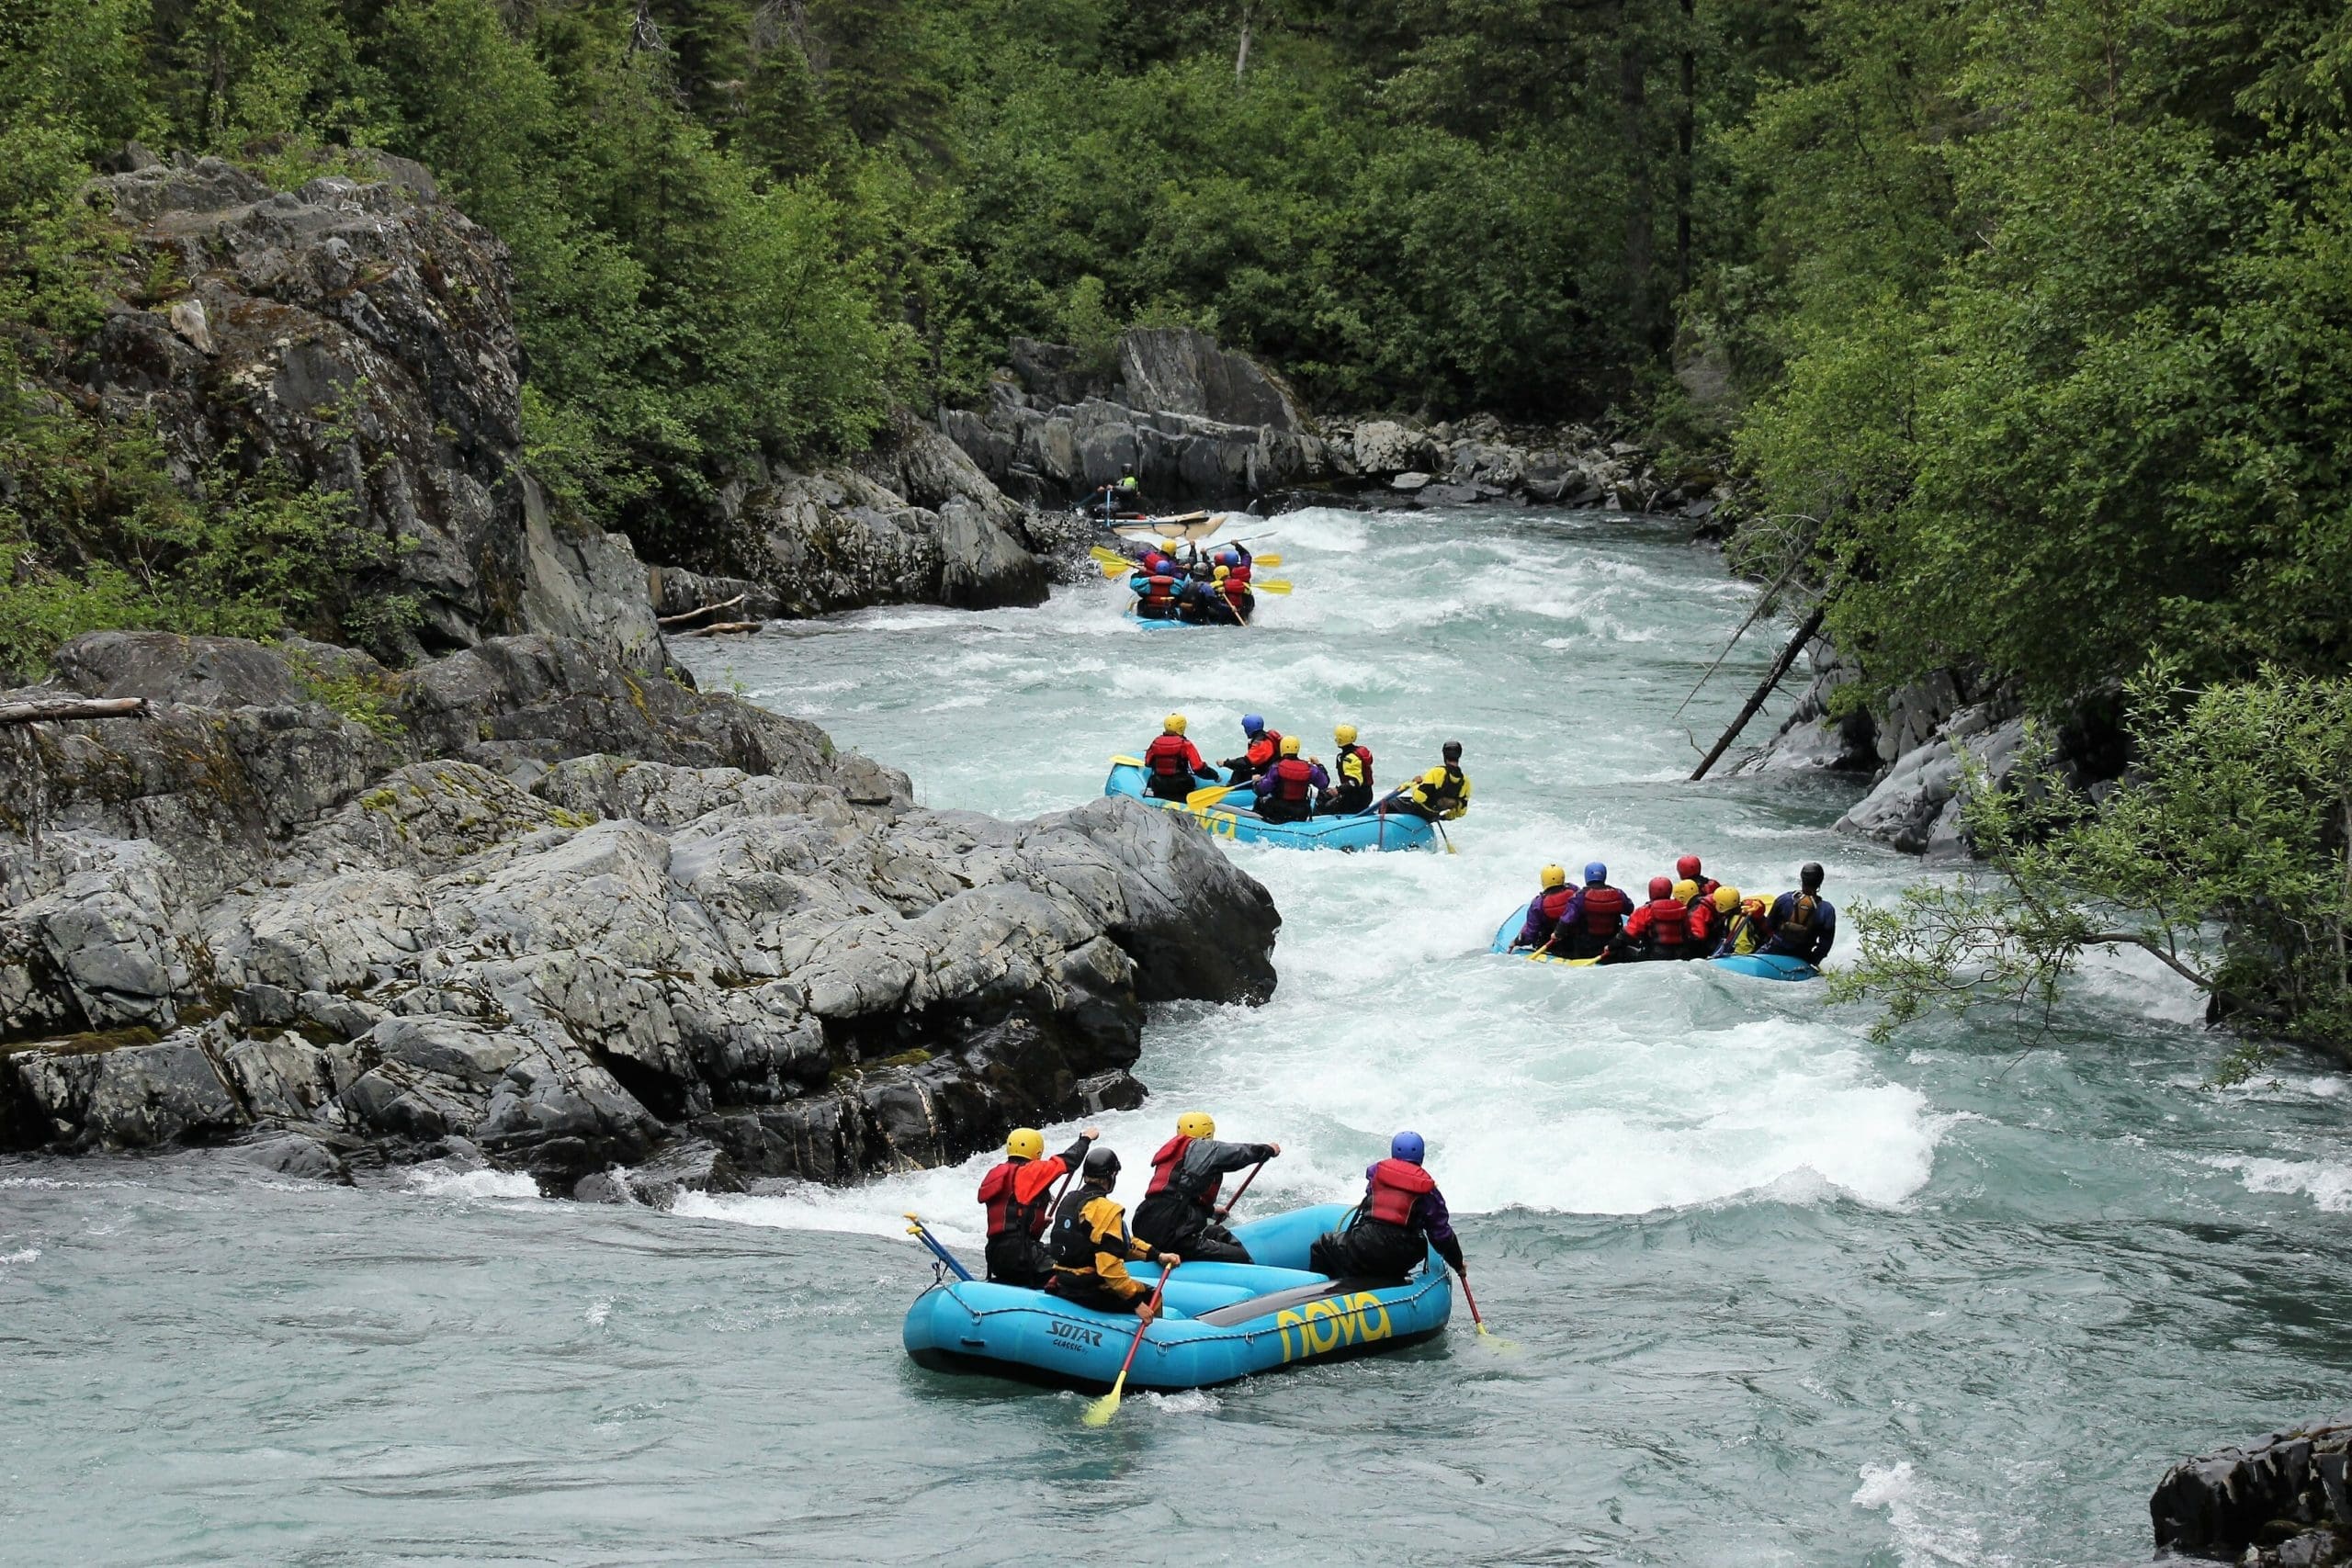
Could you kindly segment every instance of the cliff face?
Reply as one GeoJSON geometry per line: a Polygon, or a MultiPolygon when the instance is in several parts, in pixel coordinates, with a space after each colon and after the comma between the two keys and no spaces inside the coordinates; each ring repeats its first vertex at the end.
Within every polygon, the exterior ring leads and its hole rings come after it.
{"type": "Polygon", "coordinates": [[[134,274],[150,280],[144,305],[115,299],[100,327],[71,355],[54,389],[78,404],[120,419],[152,418],[176,482],[195,493],[220,464],[252,474],[272,465],[294,481],[349,495],[355,526],[387,542],[379,588],[415,599],[417,625],[379,637],[379,652],[412,657],[470,646],[488,637],[533,629],[591,637],[628,665],[658,664],[660,649],[641,577],[623,539],[551,524],[520,469],[522,357],[508,299],[508,253],[495,238],[439,198],[425,171],[401,159],[378,159],[384,178],[322,177],[285,192],[220,159],[160,162],[134,153],[135,168],[93,183],[130,233],[134,274]]]}
{"type": "Polygon", "coordinates": [[[761,1174],[833,1179],[961,1158],[1016,1122],[1131,1103],[1145,1003],[1183,998],[1250,1001],[1271,993],[1274,912],[1263,888],[1164,815],[1110,799],[1024,824],[911,809],[904,776],[832,747],[815,727],[654,677],[615,673],[591,646],[540,637],[497,638],[404,673],[324,646],[116,633],[82,637],[60,653],[60,682],[80,694],[147,698],[147,717],[0,729],[0,1147],[66,1152],[238,1141],[274,1168],[334,1176],[351,1163],[458,1155],[532,1170],[554,1190],[658,1157],[673,1180],[711,1186],[761,1174]]]}

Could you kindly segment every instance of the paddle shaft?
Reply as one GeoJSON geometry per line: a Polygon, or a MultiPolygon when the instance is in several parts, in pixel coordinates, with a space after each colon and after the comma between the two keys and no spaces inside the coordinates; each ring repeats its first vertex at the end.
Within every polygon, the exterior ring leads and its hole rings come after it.
{"type": "Polygon", "coordinates": [[[1220,1224],[1229,1216],[1266,1162],[1262,1160],[1252,1167],[1236,1190],[1231,1200],[1217,1211],[1216,1218],[1220,1224]]]}
{"type": "Polygon", "coordinates": [[[1474,1324],[1481,1332],[1485,1332],[1485,1325],[1467,1279],[1466,1274],[1457,1269],[1456,1276],[1461,1284],[1474,1320],[1474,1324]]]}
{"type": "MultiPolygon", "coordinates": [[[[1114,1386],[1114,1392],[1122,1388],[1145,1334],[1149,1326],[1148,1322],[1140,1322],[1123,1363],[1114,1386]]],[[[1175,1270],[1176,1265],[1165,1268],[1148,1303],[1156,1316],[1168,1282],[1175,1270]]]]}
{"type": "Polygon", "coordinates": [[[910,1223],[910,1231],[942,1262],[965,1281],[971,1281],[974,1277],[968,1269],[948,1249],[933,1236],[915,1215],[908,1214],[910,1223]]]}

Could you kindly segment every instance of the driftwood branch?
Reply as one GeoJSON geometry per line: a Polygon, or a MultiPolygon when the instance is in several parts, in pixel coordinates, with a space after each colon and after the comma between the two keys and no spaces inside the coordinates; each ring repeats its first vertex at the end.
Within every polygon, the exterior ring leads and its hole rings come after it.
{"type": "Polygon", "coordinates": [[[1815,606],[1733,721],[1690,776],[1690,782],[1702,781],[1787,674],[1804,647],[1818,634],[1829,606],[1829,596],[1825,595],[1815,606]]]}
{"type": "Polygon", "coordinates": [[[707,637],[727,634],[752,633],[761,630],[764,624],[759,620],[734,622],[718,622],[695,629],[687,634],[694,637],[707,637]]]}
{"type": "Polygon", "coordinates": [[[725,610],[743,605],[748,594],[739,594],[731,599],[673,615],[658,617],[657,624],[663,628],[682,626],[725,610]]]}
{"type": "Polygon", "coordinates": [[[43,721],[91,719],[144,716],[149,708],[145,698],[48,698],[46,699],[0,704],[0,725],[13,725],[43,721]]]}

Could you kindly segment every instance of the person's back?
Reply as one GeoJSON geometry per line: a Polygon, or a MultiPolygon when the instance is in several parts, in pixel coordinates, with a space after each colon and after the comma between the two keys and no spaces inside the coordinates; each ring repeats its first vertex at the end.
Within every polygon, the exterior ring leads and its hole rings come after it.
{"type": "Polygon", "coordinates": [[[1320,815],[1356,815],[1367,810],[1373,803],[1374,785],[1372,751],[1356,741],[1358,733],[1354,726],[1345,724],[1335,727],[1334,737],[1339,749],[1333,765],[1333,788],[1316,808],[1320,815]]]}
{"type": "Polygon", "coordinates": [[[1625,921],[1621,941],[1614,944],[1606,956],[1614,963],[1647,958],[1678,958],[1688,937],[1688,907],[1674,897],[1671,879],[1661,875],[1650,879],[1648,900],[1632,912],[1625,921]]]}
{"type": "Polygon", "coordinates": [[[1259,814],[1269,822],[1298,822],[1309,818],[1314,793],[1319,788],[1328,788],[1329,780],[1320,765],[1301,757],[1297,737],[1283,738],[1280,759],[1254,783],[1259,814]]]}
{"type": "MultiPolygon", "coordinates": [[[[1565,867],[1548,864],[1541,870],[1539,891],[1530,903],[1514,947],[1549,953],[1568,933],[1563,925],[1576,904],[1576,891],[1567,886],[1565,867]]],[[[1565,945],[1560,955],[1566,956],[1565,945]]]]}
{"type": "Polygon", "coordinates": [[[1801,870],[1799,889],[1781,895],[1770,910],[1771,936],[1761,951],[1769,954],[1793,957],[1817,966],[1830,952],[1836,934],[1836,908],[1820,893],[1825,873],[1817,863],[1807,863],[1801,870]]]}
{"type": "Polygon", "coordinates": [[[987,1215],[986,1269],[989,1281],[1035,1287],[1044,1285],[1051,1274],[1050,1260],[1041,1240],[1050,1218],[1047,1210],[1048,1188],[1066,1172],[1082,1162],[1099,1130],[1089,1128],[1067,1152],[1044,1158],[1042,1134],[1032,1128],[1019,1128],[1008,1137],[1005,1160],[986,1173],[976,1194],[987,1215]]]}
{"type": "Polygon", "coordinates": [[[1223,1224],[1216,1205],[1224,1177],[1269,1160],[1280,1153],[1279,1144],[1232,1144],[1216,1139],[1214,1121],[1205,1112],[1191,1111],[1179,1116],[1176,1134],[1152,1156],[1153,1174],[1147,1194],[1136,1211],[1136,1226],[1154,1246],[1191,1260],[1250,1262],[1249,1252],[1223,1224]]]}
{"type": "Polygon", "coordinates": [[[1444,1200],[1434,1180],[1422,1167],[1425,1147],[1419,1134],[1403,1131],[1394,1137],[1389,1156],[1366,1168],[1366,1194],[1346,1224],[1319,1237],[1310,1247],[1308,1268],[1338,1280],[1353,1278],[1402,1279],[1421,1263],[1432,1247],[1447,1263],[1466,1276],[1466,1266],[1444,1200]]]}
{"type": "Polygon", "coordinates": [[[1607,882],[1608,869],[1603,862],[1587,864],[1584,886],[1579,891],[1568,918],[1571,928],[1566,955],[1573,958],[1598,958],[1616,942],[1634,906],[1631,897],[1607,882]]]}
{"type": "Polygon", "coordinates": [[[1183,800],[1203,782],[1214,782],[1215,776],[1186,735],[1187,722],[1182,714],[1170,714],[1163,722],[1163,732],[1148,745],[1144,751],[1145,792],[1157,799],[1183,800]]]}
{"type": "MultiPolygon", "coordinates": [[[[1126,1273],[1126,1262],[1151,1255],[1149,1244],[1128,1233],[1124,1209],[1110,1196],[1121,1167],[1114,1152],[1098,1147],[1086,1156],[1080,1184],[1063,1197],[1054,1213],[1046,1242],[1052,1273],[1046,1289],[1076,1303],[1112,1313],[1135,1312],[1147,1317],[1148,1288],[1126,1273]]],[[[1182,1261],[1173,1254],[1162,1254],[1163,1266],[1182,1261]]]]}

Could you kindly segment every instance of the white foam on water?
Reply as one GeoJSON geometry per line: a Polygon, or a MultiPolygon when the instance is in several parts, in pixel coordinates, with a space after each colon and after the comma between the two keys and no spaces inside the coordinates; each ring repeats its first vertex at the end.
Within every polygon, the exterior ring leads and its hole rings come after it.
{"type": "Polygon", "coordinates": [[[1903,1461],[1890,1466],[1865,1464],[1860,1471],[1860,1484],[1849,1499],[1853,1506],[1886,1512],[1897,1557],[1904,1568],[1977,1568],[2011,1562],[2007,1555],[1985,1552],[1980,1530],[1962,1517],[1956,1506],[1938,1489],[1917,1475],[1910,1461],[1903,1461]]]}
{"type": "Polygon", "coordinates": [[[523,1173],[481,1169],[455,1170],[445,1167],[427,1165],[412,1168],[402,1173],[404,1183],[414,1191],[433,1197],[469,1200],[537,1200],[540,1191],[534,1179],[523,1173]]]}
{"type": "Polygon", "coordinates": [[[2329,1213],[2352,1213],[2352,1163],[2241,1156],[2214,1156],[2203,1160],[2206,1165],[2237,1173],[2247,1190],[2257,1193],[2308,1195],[2317,1209],[2329,1213]]]}
{"type": "Polygon", "coordinates": [[[608,1321],[616,1301],[610,1297],[601,1297],[594,1300],[583,1314],[583,1319],[591,1327],[603,1327],[608,1321]]]}
{"type": "Polygon", "coordinates": [[[26,1265],[37,1261],[42,1254],[40,1247],[26,1247],[11,1252],[0,1253],[0,1265],[26,1265]]]}

